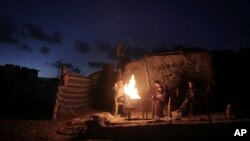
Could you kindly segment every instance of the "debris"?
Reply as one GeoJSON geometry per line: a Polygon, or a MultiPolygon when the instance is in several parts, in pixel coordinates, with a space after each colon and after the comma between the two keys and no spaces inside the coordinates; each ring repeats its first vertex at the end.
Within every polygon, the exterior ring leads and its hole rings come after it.
{"type": "Polygon", "coordinates": [[[87,120],[79,118],[75,118],[77,119],[74,119],[66,123],[66,126],[58,130],[57,133],[67,135],[71,135],[82,134],[86,133],[87,129],[87,120]]]}

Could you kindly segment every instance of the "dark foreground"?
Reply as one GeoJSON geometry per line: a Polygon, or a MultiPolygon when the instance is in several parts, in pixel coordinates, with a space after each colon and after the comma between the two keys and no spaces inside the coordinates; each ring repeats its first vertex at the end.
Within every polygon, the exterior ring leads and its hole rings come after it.
{"type": "Polygon", "coordinates": [[[38,141],[57,140],[63,141],[84,140],[167,140],[171,141],[191,139],[208,140],[222,138],[226,139],[231,138],[237,140],[245,140],[250,135],[250,120],[248,119],[236,119],[228,120],[224,119],[222,115],[217,115],[213,116],[212,121],[207,120],[206,116],[197,116],[181,118],[173,120],[168,118],[156,119],[154,120],[150,119],[144,120],[137,117],[132,118],[129,120],[119,116],[114,116],[108,113],[97,113],[93,115],[69,120],[19,120],[1,119],[0,124],[0,140],[13,141],[20,140],[29,141],[34,140],[38,141]],[[249,133],[247,133],[242,137],[234,136],[236,129],[246,129],[249,133]]]}
{"type": "Polygon", "coordinates": [[[103,115],[99,114],[96,118],[91,124],[89,131],[92,136],[103,139],[120,140],[168,140],[172,141],[189,139],[210,140],[217,138],[227,138],[246,139],[249,135],[245,133],[244,137],[238,137],[238,138],[234,136],[236,129],[244,129],[248,130],[250,126],[250,119],[232,119],[228,120],[224,119],[223,115],[215,115],[212,121],[208,120],[206,116],[202,115],[198,115],[191,117],[185,117],[173,120],[174,119],[164,118],[152,120],[143,120],[136,118],[129,120],[124,120],[124,118],[119,119],[115,118],[104,113],[103,115]]]}

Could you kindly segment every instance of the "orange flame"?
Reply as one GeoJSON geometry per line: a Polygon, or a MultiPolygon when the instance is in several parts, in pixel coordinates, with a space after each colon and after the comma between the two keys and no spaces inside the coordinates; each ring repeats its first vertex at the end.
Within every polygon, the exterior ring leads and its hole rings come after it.
{"type": "Polygon", "coordinates": [[[130,99],[141,99],[141,98],[138,94],[137,88],[135,86],[136,84],[135,79],[133,74],[132,73],[131,78],[129,82],[129,84],[125,84],[124,89],[124,93],[130,97],[130,99]]]}

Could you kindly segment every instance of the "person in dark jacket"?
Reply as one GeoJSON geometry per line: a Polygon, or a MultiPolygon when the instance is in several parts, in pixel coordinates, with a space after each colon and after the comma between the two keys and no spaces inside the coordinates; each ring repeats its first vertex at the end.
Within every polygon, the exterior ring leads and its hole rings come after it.
{"type": "Polygon", "coordinates": [[[188,84],[188,88],[187,93],[183,102],[178,111],[185,115],[188,114],[190,115],[188,116],[192,116],[193,112],[193,103],[194,95],[198,94],[197,93],[197,89],[195,87],[193,82],[191,81],[189,81],[188,84]]]}
{"type": "Polygon", "coordinates": [[[163,83],[158,80],[155,80],[154,83],[155,89],[155,93],[152,94],[152,116],[153,120],[155,118],[160,118],[164,117],[163,113],[163,109],[165,102],[165,95],[166,87],[163,83]]]}

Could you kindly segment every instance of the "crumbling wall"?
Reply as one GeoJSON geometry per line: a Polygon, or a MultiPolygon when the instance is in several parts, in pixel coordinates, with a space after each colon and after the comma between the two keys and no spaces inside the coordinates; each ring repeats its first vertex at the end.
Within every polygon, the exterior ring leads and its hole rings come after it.
{"type": "Polygon", "coordinates": [[[151,86],[156,79],[163,81],[169,88],[181,87],[179,86],[183,83],[185,83],[188,81],[194,81],[194,82],[197,86],[198,87],[202,88],[213,84],[214,79],[214,75],[212,63],[210,55],[204,52],[200,53],[190,53],[159,55],[147,56],[144,58],[148,72],[149,82],[151,86]]]}
{"type": "MultiPolygon", "coordinates": [[[[208,87],[213,87],[214,83],[214,72],[213,67],[212,60],[209,54],[205,52],[171,52],[172,53],[160,54],[153,54],[145,56],[142,60],[136,61],[131,62],[126,65],[124,74],[123,75],[123,79],[127,84],[132,74],[135,74],[136,85],[139,94],[142,98],[142,100],[147,101],[151,100],[151,95],[154,91],[154,86],[153,84],[155,80],[159,80],[168,86],[167,87],[170,91],[178,89],[179,94],[178,98],[172,101],[171,105],[178,108],[183,101],[187,92],[188,84],[187,86],[188,81],[194,82],[195,86],[198,90],[199,93],[196,96],[195,104],[200,106],[194,106],[197,107],[205,107],[205,98],[204,96],[208,87]]],[[[145,102],[148,104],[150,105],[150,102],[145,102]]],[[[197,109],[196,111],[202,110],[201,109],[197,109]]]]}
{"type": "Polygon", "coordinates": [[[187,81],[194,81],[197,87],[205,90],[208,85],[213,85],[214,81],[214,75],[212,61],[210,55],[205,52],[196,53],[188,52],[186,53],[181,53],[161,54],[149,55],[144,57],[143,60],[138,61],[134,61],[126,65],[125,70],[123,77],[126,83],[129,81],[131,74],[135,74],[136,84],[140,94],[142,95],[148,92],[153,85],[154,80],[159,80],[163,82],[170,88],[183,87],[187,86],[187,81]]]}

